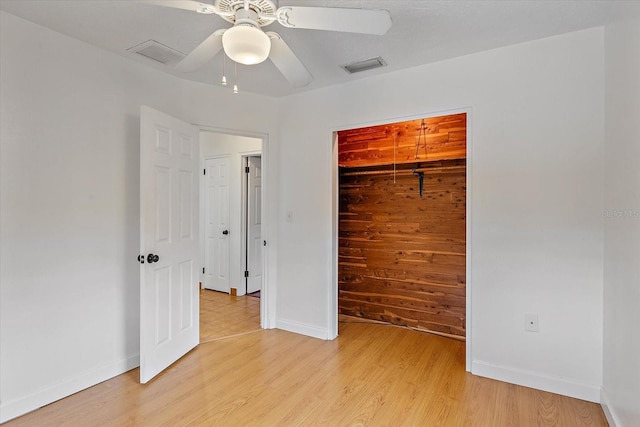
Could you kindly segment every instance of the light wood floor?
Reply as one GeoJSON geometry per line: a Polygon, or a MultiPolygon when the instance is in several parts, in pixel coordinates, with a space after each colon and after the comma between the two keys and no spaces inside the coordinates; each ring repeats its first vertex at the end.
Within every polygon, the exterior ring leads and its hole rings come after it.
{"type": "Polygon", "coordinates": [[[148,384],[139,385],[137,369],[90,388],[11,422],[6,426],[305,426],[309,425],[348,426],[354,425],[391,426],[607,426],[600,405],[474,376],[464,371],[465,343],[445,338],[391,326],[371,324],[341,323],[339,337],[332,341],[324,341],[278,330],[264,330],[202,344],[148,384]]]}
{"type": "Polygon", "coordinates": [[[222,338],[260,330],[260,298],[245,296],[237,297],[224,293],[208,290],[202,290],[200,293],[200,343],[202,343],[222,338]]]}

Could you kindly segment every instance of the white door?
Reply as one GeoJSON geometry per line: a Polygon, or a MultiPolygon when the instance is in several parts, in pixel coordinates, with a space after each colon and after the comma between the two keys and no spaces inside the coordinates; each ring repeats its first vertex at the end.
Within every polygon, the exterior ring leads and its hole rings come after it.
{"type": "Polygon", "coordinates": [[[248,158],[249,167],[248,180],[248,197],[247,204],[248,212],[247,219],[248,223],[247,238],[247,269],[248,273],[247,282],[247,293],[255,292],[261,289],[262,279],[262,253],[263,243],[261,233],[261,211],[262,207],[261,198],[262,193],[261,172],[261,157],[256,156],[252,156],[248,158]]]}
{"type": "Polygon", "coordinates": [[[141,255],[145,258],[141,262],[140,295],[140,382],[145,383],[197,345],[199,341],[199,303],[198,214],[198,187],[199,179],[198,128],[143,105],[141,109],[140,182],[141,255]]]}
{"type": "Polygon", "coordinates": [[[228,293],[230,285],[229,274],[230,241],[229,236],[231,231],[229,225],[229,156],[205,159],[205,192],[206,196],[205,213],[205,241],[204,284],[205,288],[228,293]]]}

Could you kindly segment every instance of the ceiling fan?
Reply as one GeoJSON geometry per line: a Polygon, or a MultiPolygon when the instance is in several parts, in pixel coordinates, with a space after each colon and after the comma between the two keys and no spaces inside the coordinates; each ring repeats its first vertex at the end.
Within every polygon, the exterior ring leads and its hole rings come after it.
{"type": "Polygon", "coordinates": [[[230,28],[217,30],[206,39],[181,61],[176,68],[184,72],[192,71],[206,64],[222,49],[229,58],[238,63],[248,65],[258,64],[269,58],[294,88],[305,86],[311,82],[312,76],[280,36],[274,32],[264,32],[262,28],[276,22],[287,28],[295,28],[382,35],[388,31],[392,23],[389,12],[385,10],[295,6],[276,7],[277,0],[215,0],[214,4],[190,0],[137,0],[144,3],[192,11],[203,14],[216,14],[234,25],[230,28]]]}

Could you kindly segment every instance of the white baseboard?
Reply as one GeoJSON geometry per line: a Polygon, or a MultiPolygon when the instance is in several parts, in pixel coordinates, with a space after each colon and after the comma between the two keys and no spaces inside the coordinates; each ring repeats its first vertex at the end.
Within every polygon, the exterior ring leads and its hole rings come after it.
{"type": "Polygon", "coordinates": [[[54,385],[49,386],[29,395],[0,404],[0,423],[3,423],[61,399],[128,371],[139,366],[139,355],[137,354],[127,358],[97,369],[89,371],[54,385]]]}
{"type": "Polygon", "coordinates": [[[494,379],[510,383],[567,396],[584,400],[596,403],[600,403],[601,395],[601,387],[592,385],[568,381],[564,379],[516,369],[509,367],[497,366],[485,362],[474,360],[472,363],[472,374],[494,379]]]}
{"type": "Polygon", "coordinates": [[[276,328],[320,339],[325,340],[330,340],[328,330],[323,328],[318,328],[318,327],[289,320],[277,319],[276,322],[276,328]]]}
{"type": "Polygon", "coordinates": [[[610,404],[609,400],[603,387],[601,390],[601,406],[608,422],[610,427],[623,427],[617,416],[614,409],[610,404]]]}

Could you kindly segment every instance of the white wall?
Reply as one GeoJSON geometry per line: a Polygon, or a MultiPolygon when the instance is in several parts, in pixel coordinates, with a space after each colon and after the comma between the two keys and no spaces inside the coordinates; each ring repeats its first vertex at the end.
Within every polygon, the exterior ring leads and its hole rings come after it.
{"type": "MultiPolygon", "coordinates": [[[[230,287],[236,288],[239,296],[245,295],[246,291],[244,274],[245,266],[245,260],[244,247],[242,243],[243,232],[242,219],[242,195],[243,169],[242,156],[260,153],[262,146],[262,139],[212,132],[200,132],[201,158],[220,156],[228,156],[230,169],[229,190],[230,216],[229,220],[230,268],[229,273],[230,287]]],[[[204,254],[204,234],[201,241],[201,253],[204,254]]],[[[200,230],[205,230],[203,225],[200,230]]],[[[202,200],[205,200],[203,195],[202,200]]]]}
{"type": "MultiPolygon", "coordinates": [[[[265,198],[271,225],[267,237],[268,282],[277,281],[277,326],[328,339],[335,312],[330,312],[332,288],[332,130],[430,115],[451,109],[470,108],[470,202],[472,206],[470,246],[474,372],[592,400],[602,382],[604,59],[604,29],[593,29],[486,52],[299,95],[277,101],[179,80],[0,12],[0,128],[1,134],[0,267],[0,420],[8,419],[135,366],[138,354],[138,268],[139,104],[145,104],[195,123],[222,129],[269,135],[263,155],[264,172],[271,185],[265,198]],[[526,311],[540,314],[540,333],[524,333],[522,316],[526,311]],[[286,212],[293,211],[293,222],[286,222],[286,212]]],[[[637,391],[611,375],[611,406],[621,408],[637,391]]],[[[617,259],[617,249],[631,248],[632,240],[607,249],[609,264],[617,259]]],[[[621,283],[632,283],[638,271],[626,264],[621,283]]],[[[621,158],[637,158],[636,148],[624,145],[621,158]]],[[[610,183],[618,182],[612,175],[617,160],[608,162],[610,183]]],[[[609,220],[608,243],[616,242],[609,220]]],[[[623,62],[624,52],[612,56],[614,63],[623,62]]],[[[625,128],[630,142],[638,131],[625,128]]],[[[604,364],[612,374],[614,358],[604,364]]],[[[626,297],[618,294],[610,309],[626,297]]],[[[609,136],[616,132],[609,120],[609,136]]],[[[268,310],[274,316],[275,300],[268,310]]],[[[611,32],[612,41],[622,36],[611,32]]],[[[632,233],[631,226],[619,232],[632,233]]],[[[627,117],[638,117],[635,109],[627,117]]]]}
{"type": "Polygon", "coordinates": [[[285,98],[280,102],[279,127],[280,142],[279,177],[278,327],[331,339],[332,303],[336,280],[332,272],[332,130],[432,115],[445,110],[470,108],[469,199],[472,208],[470,244],[471,248],[469,287],[472,294],[472,360],[475,373],[598,402],[602,379],[603,203],[604,69],[603,28],[597,28],[494,50],[285,98]],[[540,321],[540,333],[524,332],[523,313],[538,313],[540,321]],[[293,222],[286,222],[286,211],[293,211],[293,222]]]}
{"type": "MultiPolygon", "coordinates": [[[[272,98],[245,94],[233,95],[230,91],[183,81],[6,14],[0,12],[0,127],[1,131],[0,316],[0,422],[125,371],[138,365],[139,337],[139,267],[136,261],[139,245],[139,105],[144,104],[192,122],[219,128],[274,135],[277,104],[272,98]]],[[[275,215],[275,191],[266,196],[267,215],[275,215]]],[[[276,241],[275,228],[271,229],[268,241],[276,241]]],[[[267,154],[277,155],[275,144],[267,154]]],[[[275,264],[268,279],[275,278],[275,264]]]]}
{"type": "Polygon", "coordinates": [[[605,237],[604,254],[604,377],[602,399],[611,426],[625,427],[640,426],[640,333],[638,329],[640,322],[640,169],[639,165],[640,153],[640,2],[617,3],[618,10],[615,21],[605,27],[606,69],[605,197],[604,226],[605,237]]]}

